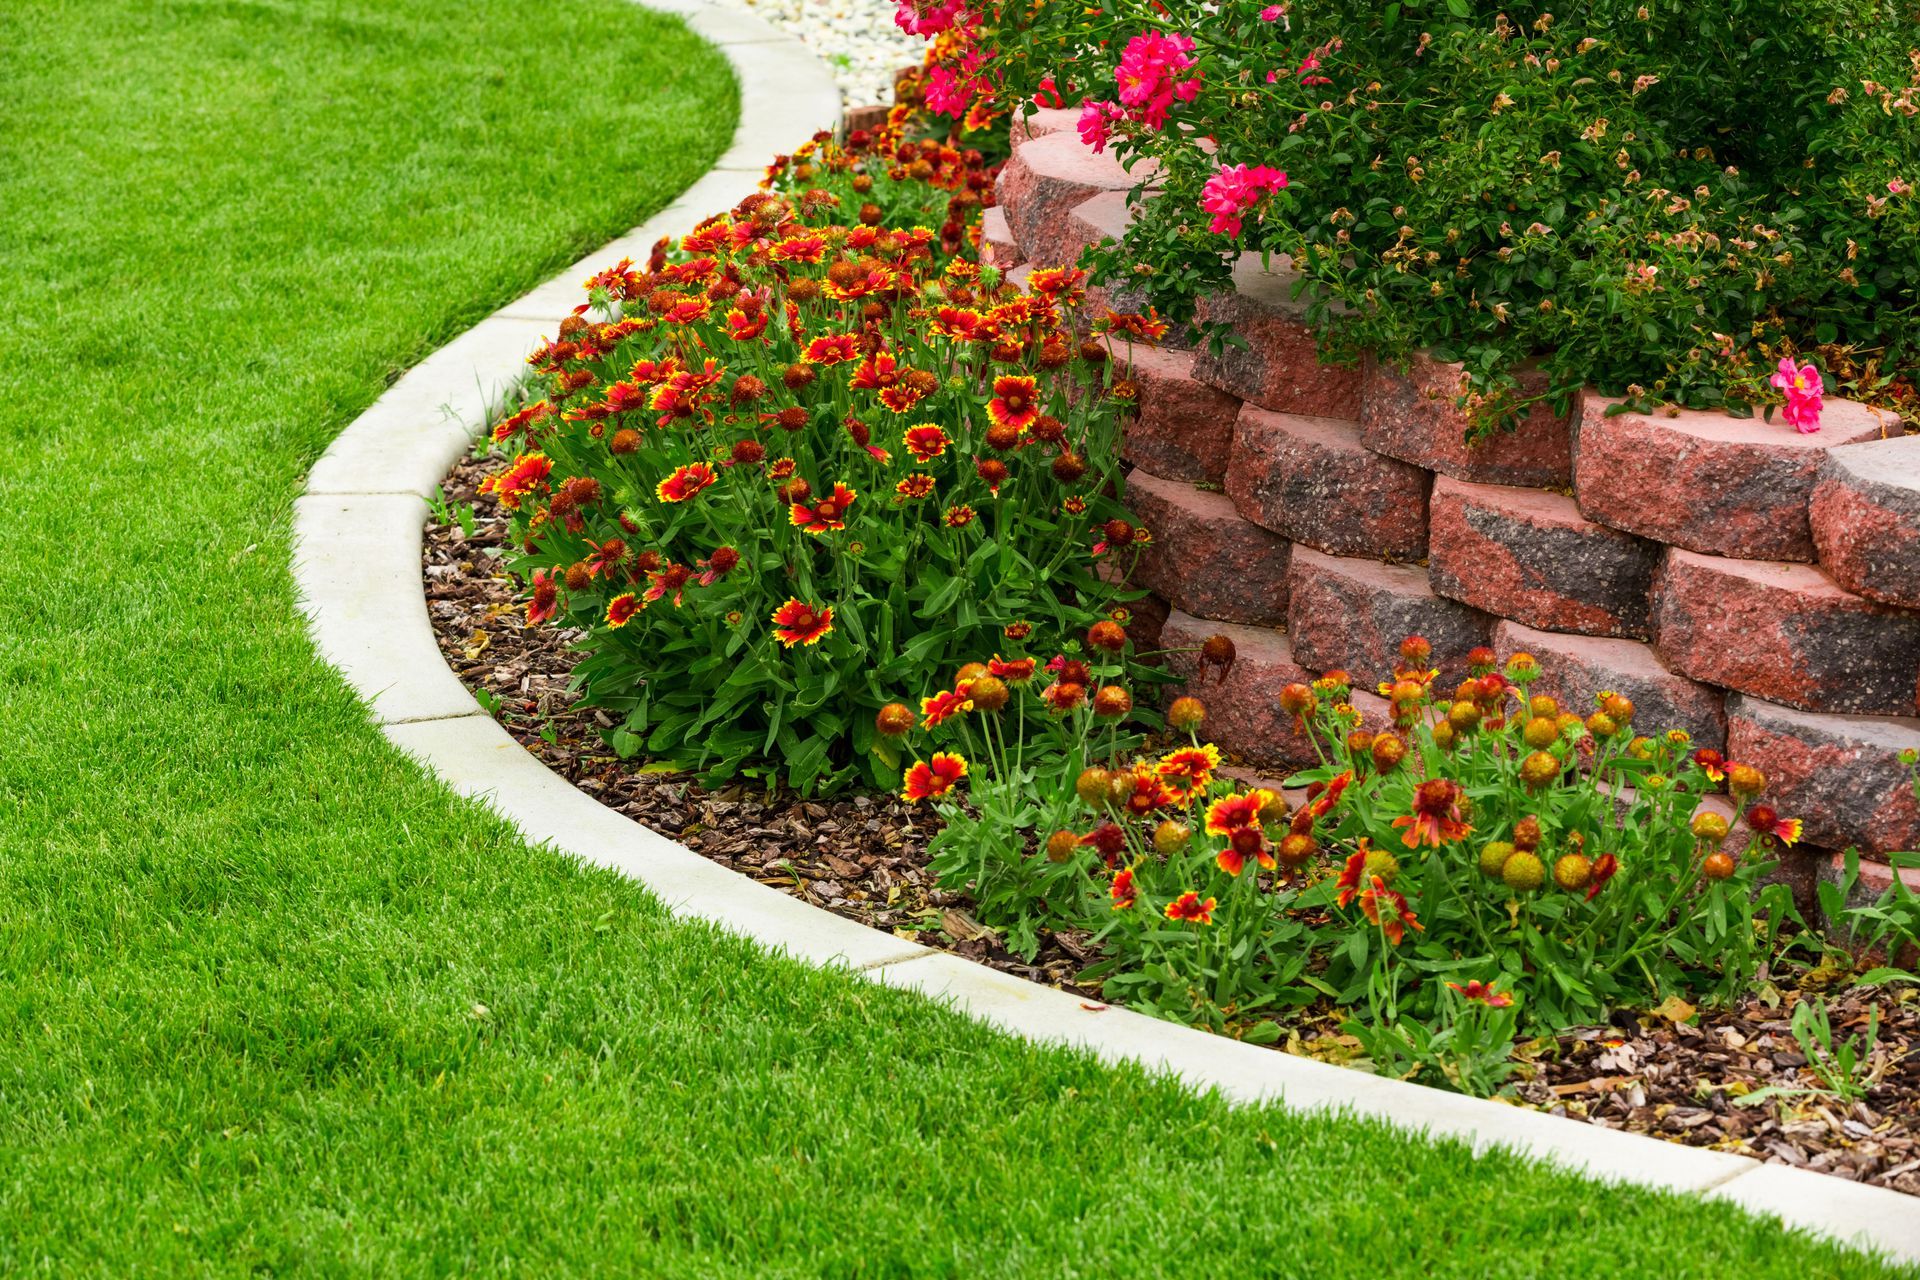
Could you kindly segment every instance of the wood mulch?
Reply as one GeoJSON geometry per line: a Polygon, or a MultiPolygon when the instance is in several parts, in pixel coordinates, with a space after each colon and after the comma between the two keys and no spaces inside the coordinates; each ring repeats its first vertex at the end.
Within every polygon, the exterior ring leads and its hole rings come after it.
{"type": "MultiPolygon", "coordinates": [[[[1080,935],[1050,935],[1032,963],[1008,952],[995,932],[972,917],[966,896],[938,888],[925,868],[933,821],[890,795],[856,794],[820,800],[748,784],[709,789],[683,773],[616,758],[601,737],[614,723],[604,713],[579,706],[568,686],[577,631],[525,625],[523,602],[497,557],[507,523],[476,486],[498,463],[467,460],[458,465],[442,487],[455,520],[428,524],[423,570],[429,610],[442,652],[462,682],[496,700],[496,718],[529,752],[594,798],[726,867],[871,927],[1095,999],[1099,993],[1074,981],[1093,955],[1080,935]],[[469,506],[470,533],[456,517],[469,506]]],[[[1847,989],[1835,973],[1783,973],[1737,1008],[1670,1017],[1622,1012],[1611,1026],[1575,1029],[1522,1051],[1516,1104],[1690,1145],[1734,1152],[1920,1195],[1920,1000],[1912,988],[1847,989]],[[1765,1087],[1807,1091],[1813,1082],[1788,1022],[1796,998],[1820,998],[1829,982],[1828,1009],[1836,1038],[1858,1036],[1878,1009],[1878,1080],[1859,1103],[1812,1090],[1742,1107],[1737,1099],[1765,1087]]],[[[1328,1029],[1339,1021],[1330,1010],[1308,1010],[1285,1047],[1334,1061],[1353,1057],[1352,1042],[1328,1029]]]]}

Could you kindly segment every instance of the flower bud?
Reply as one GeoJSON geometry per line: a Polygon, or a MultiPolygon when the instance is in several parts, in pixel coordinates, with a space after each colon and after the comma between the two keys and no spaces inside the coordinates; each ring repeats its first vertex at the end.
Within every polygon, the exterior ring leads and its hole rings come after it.
{"type": "Polygon", "coordinates": [[[1727,779],[1730,792],[1736,797],[1745,798],[1759,795],[1766,789],[1767,779],[1759,769],[1743,764],[1730,764],[1727,769],[1727,779]]]}
{"type": "Polygon", "coordinates": [[[1368,877],[1378,876],[1384,883],[1391,885],[1399,873],[1400,865],[1394,854],[1384,848],[1368,848],[1364,862],[1364,875],[1368,877]]]}
{"type": "Polygon", "coordinates": [[[1279,705],[1283,711],[1296,717],[1304,717],[1313,709],[1314,701],[1311,689],[1305,683],[1293,682],[1283,687],[1278,696],[1279,705]]]}
{"type": "Polygon", "coordinates": [[[1520,731],[1521,740],[1536,751],[1543,751],[1560,740],[1560,726],[1549,720],[1537,716],[1527,722],[1527,726],[1520,731]]]}
{"type": "Polygon", "coordinates": [[[1521,818],[1516,824],[1513,835],[1513,843],[1516,849],[1523,852],[1530,852],[1537,849],[1542,839],[1541,825],[1537,817],[1529,815],[1521,818]]]}
{"type": "Polygon", "coordinates": [[[1055,863],[1064,863],[1072,857],[1079,843],[1078,838],[1070,831],[1060,830],[1053,833],[1046,842],[1046,854],[1049,861],[1055,863]]]}
{"type": "Polygon", "coordinates": [[[1111,776],[1108,770],[1097,767],[1083,769],[1075,781],[1075,791],[1080,800],[1090,808],[1098,809],[1106,803],[1111,776]]]}
{"type": "Polygon", "coordinates": [[[1493,841],[1484,846],[1479,855],[1479,868],[1483,875],[1495,879],[1500,878],[1507,861],[1516,851],[1512,843],[1501,841],[1493,841]]]}
{"type": "Polygon", "coordinates": [[[1401,763],[1406,753],[1406,742],[1393,733],[1381,733],[1373,739],[1370,750],[1375,769],[1382,774],[1389,773],[1401,763]]]}
{"type": "Polygon", "coordinates": [[[1725,852],[1715,852],[1707,857],[1702,863],[1702,874],[1710,881],[1723,881],[1731,877],[1737,868],[1733,858],[1725,852]]]}
{"type": "Polygon", "coordinates": [[[1154,848],[1163,856],[1170,856],[1178,852],[1186,846],[1192,836],[1192,829],[1187,825],[1169,819],[1158,823],[1153,835],[1154,848]]]}
{"type": "Polygon", "coordinates": [[[1205,705],[1198,699],[1191,696],[1182,696],[1174,700],[1167,711],[1167,721],[1170,727],[1180,732],[1192,732],[1204,721],[1206,713],[1205,705]]]}
{"type": "Polygon", "coordinates": [[[1127,637],[1123,628],[1118,624],[1110,620],[1101,620],[1090,627],[1086,636],[1087,643],[1092,649],[1112,653],[1122,652],[1127,643],[1127,637]]]}
{"type": "Polygon", "coordinates": [[[972,679],[968,689],[968,696],[976,710],[990,713],[999,711],[1004,708],[1010,697],[1008,686],[999,678],[989,675],[983,675],[972,679]]]}
{"type": "Polygon", "coordinates": [[[1557,757],[1546,751],[1535,751],[1524,759],[1520,768],[1520,777],[1524,786],[1533,791],[1537,791],[1553,783],[1560,775],[1561,763],[1557,757]]]}
{"type": "Polygon", "coordinates": [[[1506,862],[1502,870],[1502,880],[1509,889],[1518,892],[1529,892],[1539,889],[1545,881],[1545,868],[1541,859],[1532,852],[1516,851],[1506,862]]]}
{"type": "Polygon", "coordinates": [[[1592,863],[1584,855],[1577,853],[1567,853],[1554,863],[1553,876],[1555,884],[1564,891],[1575,892],[1586,888],[1590,882],[1592,873],[1592,863]]]}
{"type": "Polygon", "coordinates": [[[1716,845],[1725,840],[1729,832],[1729,824],[1723,815],[1710,811],[1702,811],[1694,816],[1691,823],[1691,831],[1699,839],[1716,845]]]}
{"type": "Polygon", "coordinates": [[[1124,716],[1132,710],[1133,702],[1130,694],[1119,685],[1106,685],[1099,689],[1094,698],[1093,709],[1096,716],[1112,719],[1124,716]]]}
{"type": "Polygon", "coordinates": [[[917,722],[916,714],[905,705],[896,702],[887,704],[880,709],[875,718],[875,729],[883,736],[893,738],[904,736],[914,728],[917,722]]]}
{"type": "Polygon", "coordinates": [[[1278,861],[1290,869],[1295,869],[1307,862],[1318,850],[1318,843],[1310,834],[1300,833],[1287,834],[1281,841],[1277,850],[1278,861]]]}

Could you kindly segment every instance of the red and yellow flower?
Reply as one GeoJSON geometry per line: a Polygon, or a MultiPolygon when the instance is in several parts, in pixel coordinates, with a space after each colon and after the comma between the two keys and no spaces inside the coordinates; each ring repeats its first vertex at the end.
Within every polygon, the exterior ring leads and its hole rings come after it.
{"type": "Polygon", "coordinates": [[[908,501],[922,500],[932,495],[935,489],[935,478],[925,473],[913,473],[896,482],[895,493],[902,499],[908,501]]]}
{"type": "Polygon", "coordinates": [[[1449,981],[1445,984],[1470,1002],[1481,1003],[1494,1008],[1506,1008],[1513,1004],[1512,996],[1507,993],[1497,992],[1492,985],[1476,979],[1462,985],[1449,981]]]}
{"type": "Polygon", "coordinates": [[[749,313],[739,308],[732,308],[726,314],[728,336],[735,341],[750,341],[762,335],[768,327],[768,318],[765,310],[759,310],[749,313]]]}
{"type": "Polygon", "coordinates": [[[1304,811],[1310,820],[1316,820],[1325,816],[1337,805],[1344,792],[1354,779],[1353,771],[1347,770],[1330,780],[1311,798],[1304,811]]]}
{"type": "Polygon", "coordinates": [[[1360,891],[1363,881],[1367,856],[1370,851],[1366,841],[1362,839],[1356,851],[1349,856],[1336,882],[1338,906],[1346,908],[1360,891]]]}
{"type": "Polygon", "coordinates": [[[964,691],[943,691],[922,699],[921,704],[922,718],[927,729],[934,728],[953,716],[973,709],[973,704],[964,691]]]}
{"type": "Polygon", "coordinates": [[[647,576],[650,584],[644,594],[647,601],[654,602],[671,595],[673,604],[676,608],[682,606],[685,587],[694,575],[691,567],[670,563],[660,569],[648,571],[647,576]]]}
{"type": "Polygon", "coordinates": [[[1123,806],[1135,816],[1144,816],[1173,803],[1175,799],[1174,793],[1161,779],[1151,766],[1143,762],[1127,775],[1122,775],[1130,783],[1123,806]]]}
{"type": "Polygon", "coordinates": [[[625,559],[629,551],[623,539],[611,536],[603,543],[597,543],[591,539],[585,539],[592,552],[583,562],[590,578],[602,576],[612,577],[615,570],[625,559]]]}
{"type": "Polygon", "coordinates": [[[656,485],[656,496],[662,503],[679,503],[689,500],[717,482],[718,472],[709,464],[703,461],[680,466],[656,485]]]}
{"type": "Polygon", "coordinates": [[[556,614],[559,589],[552,570],[536,570],[532,577],[532,594],[528,605],[527,616],[529,624],[539,624],[549,620],[556,614]]]}
{"type": "Polygon", "coordinates": [[[976,516],[976,511],[968,504],[958,504],[947,509],[943,517],[943,521],[947,528],[963,528],[972,523],[976,516]]]}
{"type": "Polygon", "coordinates": [[[773,611],[772,618],[776,637],[783,646],[790,648],[796,645],[813,645],[833,630],[833,608],[817,605],[791,598],[773,611]]]}
{"type": "Polygon", "coordinates": [[[1110,888],[1111,910],[1121,911],[1133,908],[1138,901],[1138,890],[1134,869],[1129,867],[1119,870],[1114,877],[1110,888]]]}
{"type": "Polygon", "coordinates": [[[1803,828],[1802,820],[1782,818],[1770,805],[1761,804],[1750,807],[1745,814],[1745,820],[1749,828],[1758,835],[1779,840],[1781,844],[1789,847],[1797,844],[1801,837],[1803,828]]]}
{"type": "Polygon", "coordinates": [[[1221,759],[1218,749],[1210,743],[1174,749],[1160,759],[1155,766],[1157,773],[1174,794],[1176,803],[1184,803],[1203,796],[1210,787],[1213,773],[1219,766],[1221,759]]]}
{"type": "Polygon", "coordinates": [[[1458,784],[1446,779],[1428,779],[1415,788],[1413,814],[1394,818],[1393,828],[1406,830],[1401,840],[1407,848],[1416,848],[1424,843],[1435,849],[1448,842],[1464,839],[1473,828],[1463,821],[1459,805],[1464,793],[1458,784]]]}
{"type": "Polygon", "coordinates": [[[918,464],[924,465],[945,453],[952,440],[938,424],[924,423],[907,428],[903,434],[904,446],[918,464]]]}
{"type": "Polygon", "coordinates": [[[856,334],[831,334],[813,338],[805,350],[803,358],[808,363],[826,366],[852,361],[859,358],[859,340],[856,334]]]}
{"type": "Polygon", "coordinates": [[[816,265],[822,261],[827,247],[824,237],[817,234],[803,233],[789,236],[775,243],[768,252],[773,261],[786,262],[797,262],[816,265]]]}
{"type": "Polygon", "coordinates": [[[1217,864],[1230,875],[1239,876],[1250,857],[1264,869],[1273,869],[1277,862],[1268,844],[1261,820],[1261,813],[1278,798],[1270,790],[1255,788],[1247,792],[1220,798],[1209,805],[1203,829],[1209,834],[1226,837],[1227,844],[1216,857],[1217,864]]]}
{"type": "Polygon", "coordinates": [[[1032,680],[1036,669],[1036,660],[1030,657],[1004,660],[996,654],[988,661],[988,669],[990,674],[1010,685],[1022,685],[1032,680]]]}
{"type": "Polygon", "coordinates": [[[642,607],[634,593],[628,592],[616,596],[609,602],[606,610],[605,619],[609,627],[615,629],[623,627],[639,613],[642,607]]]}
{"type": "Polygon", "coordinates": [[[1163,912],[1168,919],[1178,921],[1188,921],[1204,925],[1212,924],[1212,914],[1217,904],[1214,897],[1201,898],[1197,892],[1189,890],[1183,893],[1167,904],[1163,912]]]}
{"type": "Polygon", "coordinates": [[[934,322],[929,326],[932,335],[956,341],[977,342],[991,342],[998,336],[995,327],[980,311],[959,307],[943,306],[936,309],[934,322]]]}
{"type": "Polygon", "coordinates": [[[790,509],[790,523],[815,536],[831,531],[844,530],[847,510],[858,497],[857,491],[836,482],[831,492],[811,502],[794,502],[790,509]]]}
{"type": "Polygon", "coordinates": [[[1390,944],[1398,946],[1402,941],[1407,927],[1424,932],[1424,927],[1410,908],[1404,896],[1389,888],[1380,875],[1374,875],[1369,878],[1368,887],[1358,895],[1361,909],[1369,922],[1379,927],[1390,944]]]}
{"type": "Polygon", "coordinates": [[[1037,378],[1025,375],[1004,375],[994,379],[993,396],[988,402],[987,413],[994,424],[1024,432],[1039,416],[1037,378]]]}
{"type": "Polygon", "coordinates": [[[518,510],[522,500],[537,488],[547,483],[553,468],[551,460],[544,453],[532,452],[519,456],[507,470],[501,473],[493,486],[492,493],[502,506],[510,510],[518,510]]]}
{"type": "Polygon", "coordinates": [[[1617,873],[1619,866],[1617,857],[1611,853],[1605,853],[1593,861],[1590,874],[1591,878],[1585,896],[1586,901],[1592,901],[1612,877],[1617,873]]]}
{"type": "Polygon", "coordinates": [[[916,762],[906,771],[901,795],[906,801],[913,802],[945,796],[968,772],[968,765],[964,758],[954,753],[935,753],[928,762],[916,762]]]}

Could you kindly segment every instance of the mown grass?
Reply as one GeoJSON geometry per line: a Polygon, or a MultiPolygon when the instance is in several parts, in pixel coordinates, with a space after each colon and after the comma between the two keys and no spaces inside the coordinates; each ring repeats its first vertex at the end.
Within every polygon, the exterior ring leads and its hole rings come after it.
{"type": "Polygon", "coordinates": [[[673,25],[614,0],[89,0],[15,0],[0,11],[0,444],[0,1273],[53,1275],[448,1274],[747,1276],[1577,1275],[1867,1276],[1867,1263],[1720,1208],[1592,1184],[1351,1123],[1230,1109],[1142,1076],[991,1036],[923,1002],[783,962],[665,913],[633,885],[528,848],[481,810],[455,801],[387,746],[305,641],[287,577],[289,505],[307,464],[395,372],[582,251],[664,204],[726,145],[735,107],[725,64],[673,25]]]}

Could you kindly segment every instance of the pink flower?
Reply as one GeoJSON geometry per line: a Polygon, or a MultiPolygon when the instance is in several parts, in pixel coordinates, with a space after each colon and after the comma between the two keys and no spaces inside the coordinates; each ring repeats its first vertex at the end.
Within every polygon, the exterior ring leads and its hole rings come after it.
{"type": "Polygon", "coordinates": [[[1076,127],[1082,142],[1097,154],[1104,150],[1111,137],[1111,127],[1113,122],[1124,117],[1124,111],[1114,103],[1097,101],[1089,99],[1083,103],[1081,114],[1076,127]]]}
{"type": "Polygon", "coordinates": [[[1162,128],[1175,101],[1190,102],[1198,95],[1200,79],[1197,75],[1183,80],[1176,78],[1196,64],[1187,54],[1193,47],[1192,39],[1183,35],[1169,36],[1155,31],[1134,36],[1125,47],[1115,74],[1121,104],[1132,109],[1133,116],[1155,129],[1162,128]]]}
{"type": "Polygon", "coordinates": [[[1819,431],[1824,389],[1820,373],[1811,363],[1796,368],[1792,357],[1782,357],[1770,384],[1785,393],[1786,401],[1783,415],[1786,421],[1802,434],[1810,434],[1819,431]]]}
{"type": "Polygon", "coordinates": [[[979,72],[988,58],[976,44],[968,47],[958,60],[939,63],[927,74],[927,108],[936,114],[960,119],[976,101],[989,97],[993,92],[993,84],[979,72]]]}
{"type": "Polygon", "coordinates": [[[964,6],[961,0],[943,0],[939,3],[926,4],[924,0],[900,0],[895,13],[895,24],[906,33],[928,37],[953,27],[964,6]]]}
{"type": "Polygon", "coordinates": [[[1286,15],[1286,6],[1278,5],[1271,5],[1261,11],[1258,18],[1263,22],[1270,23],[1277,21],[1286,15]]]}
{"type": "Polygon", "coordinates": [[[1267,166],[1243,165],[1221,166],[1203,188],[1200,203],[1202,208],[1213,215],[1209,229],[1212,233],[1236,236],[1243,230],[1241,214],[1269,194],[1285,188],[1289,180],[1284,172],[1267,166]]]}
{"type": "Polygon", "coordinates": [[[1891,195],[1902,196],[1910,193],[1912,189],[1911,185],[1902,179],[1894,177],[1887,185],[1887,189],[1891,195]]]}

